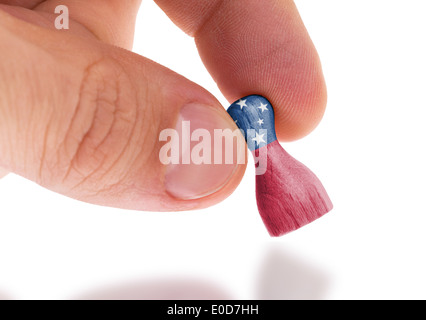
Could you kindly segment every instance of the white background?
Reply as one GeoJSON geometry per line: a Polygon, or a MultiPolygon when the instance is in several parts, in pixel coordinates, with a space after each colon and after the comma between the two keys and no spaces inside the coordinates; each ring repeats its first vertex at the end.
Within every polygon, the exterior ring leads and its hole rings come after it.
{"type": "MultiPolygon", "coordinates": [[[[99,207],[75,201],[53,193],[12,174],[0,181],[0,298],[8,299],[110,297],[142,298],[337,299],[391,299],[426,298],[426,206],[425,202],[426,160],[426,4],[422,1],[359,0],[355,1],[329,0],[304,0],[296,2],[321,57],[329,93],[328,109],[320,126],[308,137],[284,146],[291,154],[311,168],[321,179],[334,203],[335,209],[323,218],[289,235],[276,239],[269,238],[258,214],[255,201],[254,169],[252,161],[240,186],[227,200],[209,209],[180,213],[145,213],[99,207]]],[[[170,22],[151,0],[145,0],[139,14],[134,51],[165,65],[208,89],[227,107],[226,102],[199,59],[193,41],[170,22]]]]}

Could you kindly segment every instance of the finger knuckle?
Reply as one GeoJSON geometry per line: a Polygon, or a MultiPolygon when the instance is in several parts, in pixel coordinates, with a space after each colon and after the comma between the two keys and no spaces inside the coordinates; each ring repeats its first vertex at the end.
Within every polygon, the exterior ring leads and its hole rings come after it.
{"type": "Polygon", "coordinates": [[[96,184],[117,184],[124,174],[120,168],[127,167],[122,163],[130,160],[129,151],[136,124],[138,111],[136,93],[128,76],[116,61],[108,59],[103,59],[87,67],[80,89],[78,102],[75,107],[73,115],[62,146],[62,156],[67,163],[67,169],[63,179],[71,183],[72,187],[85,186],[92,190],[97,189],[96,184]]]}

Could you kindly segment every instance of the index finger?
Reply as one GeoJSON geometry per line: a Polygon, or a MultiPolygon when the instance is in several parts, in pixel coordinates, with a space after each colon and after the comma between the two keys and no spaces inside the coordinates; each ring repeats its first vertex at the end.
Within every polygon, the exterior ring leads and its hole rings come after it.
{"type": "Polygon", "coordinates": [[[267,1],[249,0],[241,1],[207,0],[156,0],[156,2],[174,22],[186,32],[194,37],[203,62],[225,96],[231,102],[251,94],[259,94],[267,97],[275,108],[277,136],[281,140],[293,140],[303,137],[314,129],[320,121],[324,113],[326,104],[326,88],[319,57],[293,1],[289,0],[271,0],[267,1]]]}

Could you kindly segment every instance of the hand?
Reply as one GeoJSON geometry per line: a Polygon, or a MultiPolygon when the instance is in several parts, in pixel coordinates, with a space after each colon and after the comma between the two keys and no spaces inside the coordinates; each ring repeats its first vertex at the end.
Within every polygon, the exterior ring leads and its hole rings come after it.
{"type": "MultiPolygon", "coordinates": [[[[202,128],[237,128],[219,102],[204,89],[162,66],[125,49],[131,49],[135,19],[140,0],[43,1],[37,0],[0,0],[0,166],[54,191],[86,202],[129,209],[166,211],[183,210],[205,207],[217,203],[229,195],[239,184],[246,165],[200,165],[164,167],[157,156],[163,143],[158,140],[161,130],[174,127],[184,118],[202,128]],[[71,20],[69,30],[55,30],[55,7],[62,4],[68,7],[71,20]]],[[[277,132],[280,140],[292,140],[306,136],[319,122],[325,109],[326,91],[318,56],[292,0],[257,1],[183,0],[156,0],[158,4],[177,25],[194,37],[200,54],[207,68],[227,99],[232,102],[248,94],[259,94],[268,98],[275,107],[277,132]]]]}

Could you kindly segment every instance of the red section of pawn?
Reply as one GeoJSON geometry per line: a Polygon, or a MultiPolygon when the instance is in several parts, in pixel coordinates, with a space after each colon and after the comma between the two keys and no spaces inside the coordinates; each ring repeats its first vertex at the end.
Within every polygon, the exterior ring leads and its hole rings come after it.
{"type": "Polygon", "coordinates": [[[267,148],[264,167],[266,163],[266,169],[263,174],[256,175],[256,197],[259,211],[265,225],[271,236],[280,236],[295,230],[315,220],[330,211],[333,206],[323,186],[315,174],[304,165],[289,155],[282,147],[278,141],[275,141],[253,152],[254,157],[257,158],[262,148],[267,148]]]}

